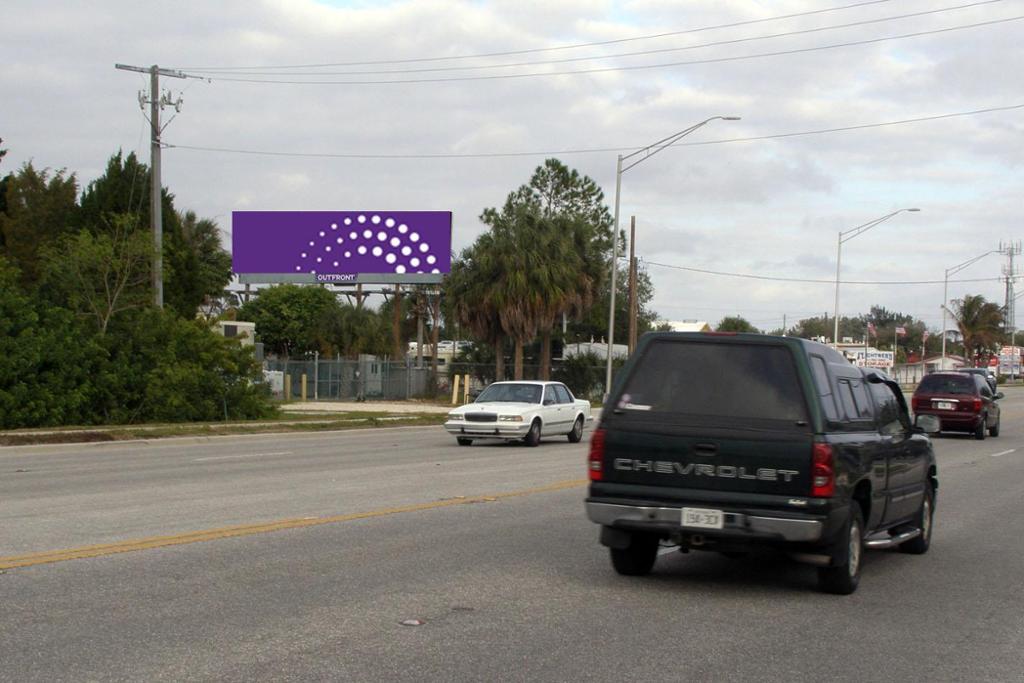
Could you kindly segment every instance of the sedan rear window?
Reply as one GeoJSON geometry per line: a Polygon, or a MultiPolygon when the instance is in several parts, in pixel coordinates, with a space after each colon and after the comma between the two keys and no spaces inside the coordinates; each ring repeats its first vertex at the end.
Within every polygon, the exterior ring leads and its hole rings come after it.
{"type": "Polygon", "coordinates": [[[731,343],[679,342],[665,340],[652,343],[629,378],[617,402],[617,408],[627,411],[682,414],[746,419],[779,420],[794,422],[806,420],[806,408],[793,357],[788,347],[731,343]]]}

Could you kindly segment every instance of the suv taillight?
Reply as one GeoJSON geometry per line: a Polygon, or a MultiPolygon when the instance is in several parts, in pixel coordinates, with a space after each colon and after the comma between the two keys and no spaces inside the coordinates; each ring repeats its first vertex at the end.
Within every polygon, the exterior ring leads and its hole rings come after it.
{"type": "Polygon", "coordinates": [[[927,404],[928,402],[924,399],[916,396],[912,398],[912,409],[916,411],[917,410],[923,407],[928,407],[927,404]]]}
{"type": "Polygon", "coordinates": [[[601,481],[603,477],[603,468],[605,437],[605,429],[599,428],[593,432],[590,443],[590,449],[588,457],[588,465],[589,479],[592,481],[601,481]]]}
{"type": "Polygon", "coordinates": [[[982,409],[983,400],[976,396],[973,400],[973,411],[976,413],[980,413],[982,409]]]}
{"type": "Polygon", "coordinates": [[[826,443],[813,443],[811,478],[812,484],[811,497],[830,497],[834,495],[835,489],[834,454],[832,446],[826,443]]]}

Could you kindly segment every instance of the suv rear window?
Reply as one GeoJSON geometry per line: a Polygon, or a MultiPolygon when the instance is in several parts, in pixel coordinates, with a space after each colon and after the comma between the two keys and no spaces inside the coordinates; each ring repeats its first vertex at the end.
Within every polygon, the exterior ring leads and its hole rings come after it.
{"type": "Polygon", "coordinates": [[[806,408],[792,353],[787,347],[752,344],[691,342],[653,341],[627,381],[617,402],[617,407],[623,410],[762,420],[780,420],[792,423],[806,420],[806,408]]]}
{"type": "Polygon", "coordinates": [[[945,375],[933,374],[924,376],[916,392],[935,394],[967,394],[972,395],[976,393],[976,384],[973,376],[965,374],[961,375],[945,375]]]}

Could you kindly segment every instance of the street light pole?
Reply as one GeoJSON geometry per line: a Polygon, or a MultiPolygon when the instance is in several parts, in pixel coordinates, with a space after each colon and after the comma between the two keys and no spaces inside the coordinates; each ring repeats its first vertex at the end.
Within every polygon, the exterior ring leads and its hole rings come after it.
{"type": "Polygon", "coordinates": [[[838,349],[839,337],[839,297],[840,275],[841,248],[843,243],[852,239],[902,212],[919,212],[920,208],[903,208],[853,228],[838,233],[837,244],[837,264],[835,288],[834,330],[833,347],[838,349]]]}
{"type": "Polygon", "coordinates": [[[986,256],[995,253],[999,253],[999,250],[991,250],[955,266],[945,270],[943,302],[941,307],[943,315],[942,328],[942,369],[945,370],[946,360],[946,328],[948,296],[948,282],[950,276],[959,272],[979,261],[986,256]]]}
{"type": "Polygon", "coordinates": [[[611,383],[612,353],[614,333],[616,288],[620,202],[620,196],[622,169],[623,155],[619,154],[617,158],[615,200],[614,204],[613,233],[613,255],[611,265],[610,288],[609,325],[606,352],[606,371],[605,398],[610,393],[611,383]]]}
{"type": "Polygon", "coordinates": [[[715,116],[700,122],[627,155],[617,155],[616,182],[613,225],[613,252],[611,264],[610,285],[609,325],[607,337],[605,399],[610,394],[612,374],[612,352],[614,344],[614,330],[618,249],[621,178],[622,174],[647,159],[677,142],[684,137],[714,120],[722,120],[735,121],[741,118],[736,116],[715,116]],[[639,155],[644,155],[624,167],[623,162],[639,155]]]}

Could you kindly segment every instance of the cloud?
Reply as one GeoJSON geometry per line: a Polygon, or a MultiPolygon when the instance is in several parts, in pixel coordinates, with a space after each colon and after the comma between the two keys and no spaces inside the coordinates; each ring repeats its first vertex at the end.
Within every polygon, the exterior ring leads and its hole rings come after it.
{"type": "MultiPolygon", "coordinates": [[[[385,85],[239,84],[210,71],[211,81],[163,79],[161,85],[184,97],[184,108],[163,133],[168,144],[288,153],[370,155],[517,153],[536,150],[543,155],[452,159],[263,156],[170,148],[163,155],[164,180],[180,206],[225,221],[232,209],[393,209],[454,211],[454,248],[468,246],[483,229],[477,217],[525,181],[546,156],[556,156],[601,184],[610,205],[614,198],[616,158],[715,115],[742,115],[742,122],[711,121],[681,142],[696,143],[874,123],[1024,103],[1018,83],[1024,57],[1018,22],[873,44],[727,62],[581,75],[385,85]],[[557,151],[595,148],[607,151],[560,155],[557,151]]],[[[406,80],[569,70],[719,58],[798,49],[1012,17],[1013,8],[999,4],[794,36],[635,57],[503,68],[496,65],[689,46],[934,10],[934,3],[912,0],[616,44],[463,60],[464,55],[532,50],[732,24],[814,9],[796,0],[768,3],[739,0],[634,0],[626,3],[423,0],[377,4],[297,1],[196,3],[181,7],[115,1],[89,7],[46,0],[6,8],[4,38],[10,57],[0,65],[6,171],[24,162],[76,171],[83,186],[102,172],[107,158],[121,148],[148,158],[147,126],[136,93],[148,88],[148,76],[115,70],[114,63],[190,68],[332,64],[323,80],[406,80]],[[491,67],[472,71],[452,70],[470,64],[491,67]]],[[[622,217],[638,216],[638,253],[649,262],[770,276],[833,277],[836,233],[913,203],[924,211],[891,220],[846,246],[843,277],[867,280],[940,280],[945,269],[1020,234],[1021,110],[911,124],[750,142],[677,145],[645,160],[622,176],[622,217]]],[[[782,283],[707,275],[651,266],[656,311],[675,319],[741,314],[752,320],[793,319],[831,309],[834,290],[827,284],[782,283]]],[[[842,313],[857,314],[875,303],[935,322],[942,286],[849,286],[842,289],[842,313]]],[[[994,281],[951,286],[959,297],[967,290],[1001,301],[1003,285],[994,281]]],[[[303,80],[306,69],[254,69],[279,80],[303,80]]],[[[991,256],[969,272],[997,278],[1002,260],[991,256]]]]}

